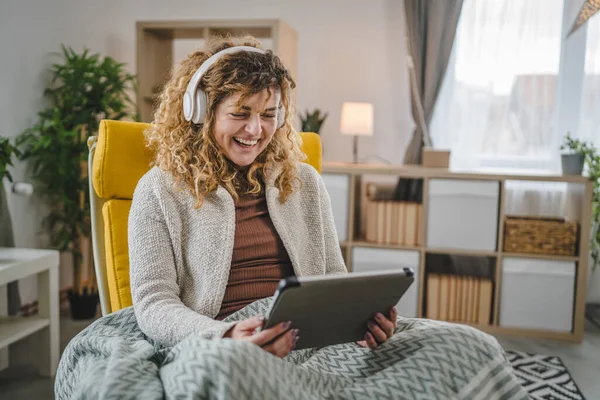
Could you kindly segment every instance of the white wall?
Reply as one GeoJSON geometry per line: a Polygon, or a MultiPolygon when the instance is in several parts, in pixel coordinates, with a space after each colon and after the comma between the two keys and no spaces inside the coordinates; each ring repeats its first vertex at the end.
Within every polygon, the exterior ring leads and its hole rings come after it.
{"type": "MultiPolygon", "coordinates": [[[[371,101],[375,108],[375,135],[371,138],[360,138],[360,156],[378,155],[394,162],[400,162],[412,128],[406,67],[402,2],[397,0],[306,0],[288,1],[266,0],[169,0],[52,0],[0,0],[0,135],[14,137],[34,123],[37,111],[42,105],[42,92],[48,80],[47,69],[54,59],[49,53],[59,51],[61,42],[80,51],[84,47],[124,62],[135,72],[135,22],[139,20],[229,18],[282,18],[298,32],[298,85],[297,92],[298,110],[318,107],[330,113],[321,131],[325,150],[325,160],[351,161],[352,139],[340,135],[338,129],[341,105],[345,101],[371,101]]],[[[13,219],[16,246],[44,246],[44,238],[38,234],[44,207],[34,198],[24,198],[9,194],[9,203],[13,219]]],[[[22,293],[24,302],[33,300],[36,287],[29,282],[22,282],[22,293]]],[[[19,164],[13,173],[17,180],[25,176],[24,166],[19,164]]],[[[64,285],[68,275],[62,279],[64,285]]]]}

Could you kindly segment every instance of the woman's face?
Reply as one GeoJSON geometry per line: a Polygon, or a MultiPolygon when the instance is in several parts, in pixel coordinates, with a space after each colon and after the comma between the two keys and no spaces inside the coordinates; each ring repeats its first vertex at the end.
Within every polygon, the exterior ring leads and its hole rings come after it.
{"type": "Polygon", "coordinates": [[[227,158],[237,165],[243,167],[252,164],[257,157],[267,146],[271,140],[277,128],[277,111],[280,101],[281,95],[279,90],[271,90],[271,94],[265,89],[258,93],[247,97],[242,104],[237,104],[242,93],[235,93],[226,98],[217,106],[214,130],[215,139],[227,158]]]}

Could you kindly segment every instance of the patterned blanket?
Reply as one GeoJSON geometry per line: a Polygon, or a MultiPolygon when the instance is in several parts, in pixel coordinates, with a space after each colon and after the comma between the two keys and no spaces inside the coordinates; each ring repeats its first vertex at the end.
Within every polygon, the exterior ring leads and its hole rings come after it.
{"type": "MultiPolygon", "coordinates": [[[[363,348],[353,343],[314,349],[294,351],[282,360],[247,342],[227,339],[206,339],[190,336],[172,348],[164,348],[154,343],[141,332],[131,307],[98,319],[71,340],[61,358],[55,382],[55,399],[252,399],[525,399],[529,398],[518,382],[502,349],[494,338],[470,327],[421,319],[398,318],[398,329],[392,338],[375,350],[363,348]]],[[[226,320],[238,320],[266,312],[270,301],[266,299],[253,303],[226,320]]]]}

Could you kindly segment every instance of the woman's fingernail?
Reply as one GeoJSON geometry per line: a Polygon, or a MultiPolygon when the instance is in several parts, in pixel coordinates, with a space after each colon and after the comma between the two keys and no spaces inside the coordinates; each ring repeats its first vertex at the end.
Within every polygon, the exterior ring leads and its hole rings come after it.
{"type": "Polygon", "coordinates": [[[383,319],[383,315],[381,313],[377,313],[375,316],[375,317],[377,320],[381,320],[383,319]]]}
{"type": "Polygon", "coordinates": [[[369,337],[369,333],[366,333],[364,337],[365,341],[368,341],[369,337]]]}
{"type": "Polygon", "coordinates": [[[287,330],[291,325],[291,321],[288,321],[286,322],[282,325],[283,329],[287,330]]]}
{"type": "Polygon", "coordinates": [[[295,337],[297,337],[299,333],[299,329],[294,329],[292,335],[295,337]]]}
{"type": "Polygon", "coordinates": [[[298,336],[296,336],[293,341],[294,346],[294,348],[297,343],[300,337],[298,336]]]}
{"type": "Polygon", "coordinates": [[[394,307],[392,307],[392,311],[396,313],[397,313],[397,309],[394,305],[394,307]]]}
{"type": "Polygon", "coordinates": [[[370,328],[372,328],[376,325],[372,322],[374,321],[369,320],[368,323],[368,327],[370,328]]]}

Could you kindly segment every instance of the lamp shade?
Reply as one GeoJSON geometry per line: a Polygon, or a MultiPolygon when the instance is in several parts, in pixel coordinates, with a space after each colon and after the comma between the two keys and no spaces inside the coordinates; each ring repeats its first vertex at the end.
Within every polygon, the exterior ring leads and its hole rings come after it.
{"type": "Polygon", "coordinates": [[[342,134],[350,135],[373,136],[373,104],[370,103],[346,102],[343,105],[340,126],[340,130],[342,134]]]}

